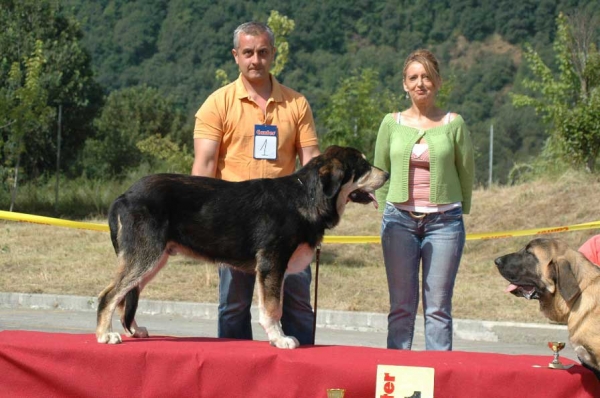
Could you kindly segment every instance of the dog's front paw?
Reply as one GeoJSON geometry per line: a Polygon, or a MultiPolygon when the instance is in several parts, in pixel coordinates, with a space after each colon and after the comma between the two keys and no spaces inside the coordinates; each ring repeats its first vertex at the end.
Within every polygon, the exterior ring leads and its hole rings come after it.
{"type": "Polygon", "coordinates": [[[109,332],[98,336],[97,339],[98,343],[107,344],[120,344],[122,341],[120,334],[115,332],[109,332]]]}
{"type": "Polygon", "coordinates": [[[584,363],[591,364],[592,366],[596,365],[597,366],[595,359],[585,347],[581,345],[578,345],[573,347],[576,354],[580,361],[584,363]]]}
{"type": "Polygon", "coordinates": [[[299,342],[295,337],[291,336],[280,336],[270,341],[270,344],[278,348],[287,349],[294,349],[298,347],[300,345],[299,342]]]}

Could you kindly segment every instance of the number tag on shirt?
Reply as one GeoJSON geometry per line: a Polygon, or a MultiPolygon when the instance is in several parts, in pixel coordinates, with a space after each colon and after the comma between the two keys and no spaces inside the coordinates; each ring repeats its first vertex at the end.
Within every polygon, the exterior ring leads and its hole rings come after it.
{"type": "Polygon", "coordinates": [[[254,159],[264,159],[273,160],[277,159],[278,137],[278,133],[277,126],[273,125],[255,125],[254,134],[254,159]]]}

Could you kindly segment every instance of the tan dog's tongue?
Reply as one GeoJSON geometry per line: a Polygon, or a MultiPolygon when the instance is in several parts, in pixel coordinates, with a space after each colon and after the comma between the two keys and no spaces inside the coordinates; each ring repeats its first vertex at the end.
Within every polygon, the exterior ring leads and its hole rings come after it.
{"type": "Polygon", "coordinates": [[[505,290],[505,292],[509,293],[518,288],[519,287],[513,284],[510,284],[505,290]]]}

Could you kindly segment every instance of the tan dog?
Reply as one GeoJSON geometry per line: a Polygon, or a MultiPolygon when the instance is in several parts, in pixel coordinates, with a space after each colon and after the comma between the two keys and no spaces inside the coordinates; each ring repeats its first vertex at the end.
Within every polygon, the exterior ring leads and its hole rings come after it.
{"type": "Polygon", "coordinates": [[[541,312],[552,321],[567,324],[570,342],[582,363],[593,369],[598,377],[600,369],[600,268],[589,261],[579,252],[568,247],[565,242],[555,239],[534,239],[520,251],[497,258],[495,262],[501,275],[511,283],[507,289],[515,296],[539,300],[541,312]]]}

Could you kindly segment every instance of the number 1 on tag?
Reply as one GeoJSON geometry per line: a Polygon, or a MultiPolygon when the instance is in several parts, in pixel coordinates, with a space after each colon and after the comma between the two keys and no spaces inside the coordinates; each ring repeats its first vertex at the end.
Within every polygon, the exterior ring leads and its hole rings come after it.
{"type": "Polygon", "coordinates": [[[272,125],[255,125],[254,146],[254,159],[264,159],[273,160],[277,159],[277,154],[278,136],[277,127],[272,125]]]}

